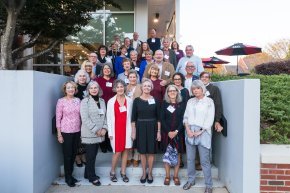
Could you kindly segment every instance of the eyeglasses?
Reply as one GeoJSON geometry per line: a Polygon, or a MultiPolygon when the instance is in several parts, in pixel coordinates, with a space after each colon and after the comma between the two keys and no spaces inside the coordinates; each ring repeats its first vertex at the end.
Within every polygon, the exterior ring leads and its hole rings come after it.
{"type": "Polygon", "coordinates": [[[200,78],[209,78],[209,76],[203,76],[200,78]]]}
{"type": "Polygon", "coordinates": [[[195,68],[195,66],[186,66],[186,68],[195,68]]]}
{"type": "Polygon", "coordinates": [[[176,80],[182,80],[179,78],[174,78],[174,82],[176,80]]]}
{"type": "Polygon", "coordinates": [[[177,92],[177,90],[168,90],[168,94],[170,92],[177,92]]]}
{"type": "Polygon", "coordinates": [[[96,58],[98,56],[88,56],[91,57],[95,57],[96,58]]]}

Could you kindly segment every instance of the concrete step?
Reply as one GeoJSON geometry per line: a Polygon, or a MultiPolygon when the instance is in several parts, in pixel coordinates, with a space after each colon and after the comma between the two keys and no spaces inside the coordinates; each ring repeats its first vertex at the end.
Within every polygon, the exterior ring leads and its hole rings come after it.
{"type": "MultiPolygon", "coordinates": [[[[120,174],[117,174],[117,176],[118,182],[111,182],[109,177],[108,175],[104,176],[100,176],[100,181],[103,187],[104,186],[141,186],[139,187],[146,186],[151,186],[168,187],[163,184],[164,182],[164,177],[158,176],[154,176],[154,180],[152,184],[144,183],[146,184],[141,184],[140,181],[140,176],[132,176],[128,173],[129,182],[127,183],[123,182],[121,176],[120,178],[120,174]]],[[[81,181],[75,184],[78,186],[95,186],[87,180],[82,177],[80,178],[76,178],[81,181]]],[[[196,178],[196,184],[192,187],[196,188],[200,188],[205,187],[205,185],[204,178],[196,178]]],[[[213,179],[213,188],[223,188],[225,187],[224,183],[223,183],[217,179],[213,179]]],[[[53,183],[53,185],[66,185],[64,177],[58,177],[53,183]]],[[[186,182],[187,182],[187,178],[185,177],[180,177],[180,181],[181,183],[180,187],[181,189],[186,182]]],[[[169,186],[175,186],[171,176],[171,182],[169,186]]]]}
{"type": "MultiPolygon", "coordinates": [[[[96,164],[96,173],[97,175],[102,177],[103,176],[109,178],[109,173],[111,169],[111,165],[112,153],[100,153],[97,155],[96,164]]],[[[165,172],[164,165],[162,161],[162,154],[156,154],[154,163],[153,172],[153,177],[161,177],[162,180],[165,176],[165,172]]],[[[139,181],[139,177],[142,175],[142,171],[141,164],[139,164],[139,167],[128,166],[126,172],[127,176],[131,176],[135,178],[136,176],[137,181],[139,181]]],[[[75,166],[74,169],[73,175],[77,178],[79,179],[83,179],[85,166],[79,167],[75,166]]],[[[186,178],[187,176],[187,169],[186,155],[183,156],[183,161],[185,165],[184,168],[180,168],[179,173],[179,177],[182,178],[186,178]]],[[[212,178],[214,179],[218,179],[218,168],[214,166],[212,166],[212,178]]],[[[199,178],[203,178],[204,176],[202,171],[196,171],[196,177],[199,178]]],[[[120,172],[121,161],[119,159],[119,161],[116,173],[119,174],[120,172]]],[[[62,165],[61,168],[61,176],[64,176],[64,169],[62,165]]],[[[173,169],[171,169],[171,173],[173,173],[173,169]]]]}

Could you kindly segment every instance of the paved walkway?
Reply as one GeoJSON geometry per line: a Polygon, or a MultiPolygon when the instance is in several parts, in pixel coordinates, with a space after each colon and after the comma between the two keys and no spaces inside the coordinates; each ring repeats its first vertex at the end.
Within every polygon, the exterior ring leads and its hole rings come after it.
{"type": "MultiPolygon", "coordinates": [[[[92,186],[78,186],[71,188],[65,185],[52,185],[47,191],[46,193],[94,193],[98,192],[107,193],[137,193],[141,192],[144,193],[177,193],[181,192],[188,193],[204,193],[204,188],[196,188],[192,187],[191,189],[187,191],[183,190],[181,186],[179,187],[172,186],[166,187],[144,186],[98,186],[100,187],[92,186]]],[[[214,188],[214,189],[213,193],[228,193],[228,191],[224,188],[214,188]]]]}

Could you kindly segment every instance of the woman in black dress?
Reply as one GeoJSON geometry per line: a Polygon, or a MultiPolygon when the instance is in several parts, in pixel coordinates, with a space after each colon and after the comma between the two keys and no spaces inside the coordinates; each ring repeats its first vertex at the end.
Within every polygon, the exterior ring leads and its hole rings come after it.
{"type": "MultiPolygon", "coordinates": [[[[182,101],[185,105],[186,106],[188,99],[189,101],[190,95],[188,89],[184,87],[185,78],[183,74],[179,72],[177,72],[173,74],[172,78],[172,82],[173,82],[176,87],[177,85],[177,87],[180,92],[182,99],[182,101]]],[[[184,166],[182,155],[180,157],[180,168],[183,168],[184,166]]],[[[186,147],[185,149],[185,143],[184,138],[183,136],[182,141],[184,146],[183,147],[185,151],[186,147]]],[[[182,135],[184,136],[184,129],[182,135]]]]}
{"type": "Polygon", "coordinates": [[[142,81],[142,85],[141,87],[142,91],[142,95],[136,98],[133,103],[132,116],[132,139],[136,138],[136,145],[137,149],[141,156],[141,162],[142,166],[143,174],[140,180],[141,183],[145,183],[147,178],[148,184],[153,182],[152,172],[154,159],[154,155],[157,150],[157,141],[161,140],[160,118],[159,120],[160,111],[159,106],[160,108],[159,102],[152,97],[150,93],[153,88],[153,85],[150,79],[144,78],[142,81]],[[146,164],[148,161],[148,174],[146,174],[146,164]]]}
{"type": "MultiPolygon", "coordinates": [[[[185,110],[186,104],[182,102],[182,98],[178,88],[174,85],[169,85],[166,90],[164,100],[162,104],[161,111],[162,141],[162,148],[165,153],[168,144],[170,144],[177,149],[178,153],[178,164],[174,168],[174,173],[173,180],[175,185],[180,185],[180,181],[178,175],[180,160],[181,154],[183,151],[183,140],[184,136],[183,117],[185,110]]],[[[167,163],[165,163],[166,176],[164,181],[164,185],[170,185],[170,165],[167,163]]]]}

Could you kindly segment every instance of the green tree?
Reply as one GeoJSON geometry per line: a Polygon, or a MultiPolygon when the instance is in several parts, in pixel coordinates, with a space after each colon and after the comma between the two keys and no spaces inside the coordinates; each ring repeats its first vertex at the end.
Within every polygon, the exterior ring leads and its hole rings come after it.
{"type": "Polygon", "coordinates": [[[1,38],[0,69],[4,70],[7,69],[17,69],[17,66],[22,64],[26,60],[42,55],[48,52],[62,41],[66,40],[66,37],[77,34],[83,26],[87,25],[91,18],[91,12],[103,8],[104,4],[109,4],[120,9],[120,6],[112,0],[62,0],[58,1],[52,0],[0,0],[0,29],[5,29],[0,31],[1,38]],[[43,50],[34,53],[27,56],[22,56],[23,49],[24,50],[32,47],[38,44],[47,45],[43,50]],[[13,42],[15,42],[16,37],[25,35],[29,36],[28,40],[13,47],[13,42]]]}

